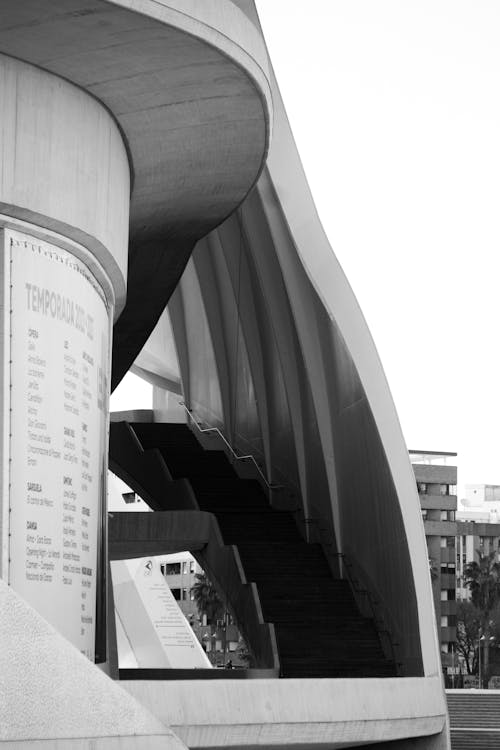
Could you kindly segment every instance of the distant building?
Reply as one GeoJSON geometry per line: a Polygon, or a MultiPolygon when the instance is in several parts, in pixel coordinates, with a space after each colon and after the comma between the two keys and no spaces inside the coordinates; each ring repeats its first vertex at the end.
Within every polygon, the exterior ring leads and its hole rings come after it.
{"type": "Polygon", "coordinates": [[[457,453],[410,450],[410,457],[415,475],[419,495],[428,551],[438,632],[439,636],[443,667],[452,666],[454,647],[456,640],[456,543],[457,525],[456,520],[457,498],[456,490],[457,478],[457,467],[452,465],[456,458],[457,453]]]}
{"type": "Polygon", "coordinates": [[[465,505],[468,506],[489,505],[493,503],[500,505],[500,485],[484,484],[468,484],[465,488],[465,505]]]}
{"type": "Polygon", "coordinates": [[[234,666],[247,666],[235,655],[240,639],[240,633],[229,614],[209,627],[206,621],[206,616],[199,613],[192,591],[197,575],[204,571],[189,552],[179,552],[161,557],[160,562],[160,569],[172,593],[184,615],[191,625],[198,639],[202,644],[211,662],[216,666],[223,666],[229,655],[234,666]]]}
{"type": "Polygon", "coordinates": [[[199,619],[198,611],[192,591],[195,581],[195,575],[203,572],[201,568],[189,552],[181,552],[161,557],[160,562],[160,569],[165,578],[170,589],[185,617],[194,625],[199,619]]]}
{"type": "Polygon", "coordinates": [[[478,552],[485,555],[495,552],[498,561],[500,562],[500,523],[484,522],[473,520],[457,520],[457,595],[459,599],[470,599],[470,591],[464,584],[464,576],[466,564],[477,560],[478,552]]]}

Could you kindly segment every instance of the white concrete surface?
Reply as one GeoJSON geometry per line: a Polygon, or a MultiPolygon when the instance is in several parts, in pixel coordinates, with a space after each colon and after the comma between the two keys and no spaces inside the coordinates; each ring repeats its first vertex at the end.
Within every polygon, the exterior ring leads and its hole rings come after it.
{"type": "Polygon", "coordinates": [[[36,67],[0,54],[0,97],[2,104],[0,111],[0,213],[57,232],[82,244],[97,257],[112,281],[119,309],[124,305],[128,256],[128,234],[130,179],[128,158],[119,129],[110,114],[97,100],[69,82],[36,67]]]}
{"type": "Polygon", "coordinates": [[[0,747],[8,747],[10,743],[23,743],[40,742],[40,747],[110,748],[117,749],[161,747],[171,750],[185,750],[183,743],[159,720],[77,651],[73,646],[64,639],[9,587],[0,580],[0,747]]]}
{"type": "Polygon", "coordinates": [[[440,699],[442,690],[440,678],[409,678],[402,680],[388,678],[384,679],[303,679],[218,681],[215,685],[205,681],[125,681],[121,684],[135,697],[163,721],[168,723],[190,748],[284,748],[304,748],[313,746],[327,748],[354,747],[360,744],[439,735],[445,725],[440,699]]]}

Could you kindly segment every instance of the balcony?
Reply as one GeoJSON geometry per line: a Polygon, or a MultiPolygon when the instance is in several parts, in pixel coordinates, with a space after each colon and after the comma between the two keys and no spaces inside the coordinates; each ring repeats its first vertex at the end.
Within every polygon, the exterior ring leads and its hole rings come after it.
{"type": "Polygon", "coordinates": [[[432,484],[447,484],[456,485],[457,481],[457,467],[455,466],[432,465],[422,464],[413,464],[413,468],[416,479],[419,482],[424,482],[432,484]]]}
{"type": "Polygon", "coordinates": [[[441,574],[440,579],[440,589],[456,589],[456,579],[455,575],[451,574],[441,574]]]}
{"type": "Polygon", "coordinates": [[[455,537],[456,535],[457,526],[455,521],[430,521],[424,520],[424,527],[426,536],[438,536],[455,537]]]}
{"type": "Polygon", "coordinates": [[[440,550],[441,554],[440,558],[441,562],[454,563],[456,554],[455,547],[447,547],[440,550]]]}
{"type": "Polygon", "coordinates": [[[457,495],[432,495],[424,494],[419,496],[422,509],[435,510],[456,510],[457,506],[457,495]]]}
{"type": "Polygon", "coordinates": [[[450,626],[448,627],[440,627],[440,638],[441,642],[445,642],[456,641],[456,626],[450,626]]]}
{"type": "Polygon", "coordinates": [[[455,600],[451,600],[447,601],[440,601],[440,613],[443,615],[455,615],[457,608],[457,604],[455,600]]]}

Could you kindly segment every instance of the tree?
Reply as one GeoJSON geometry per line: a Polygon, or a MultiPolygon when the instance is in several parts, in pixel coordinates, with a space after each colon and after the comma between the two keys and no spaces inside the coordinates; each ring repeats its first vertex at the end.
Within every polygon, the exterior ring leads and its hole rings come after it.
{"type": "Polygon", "coordinates": [[[200,573],[195,575],[195,582],[191,590],[200,615],[206,615],[208,625],[215,624],[217,619],[222,619],[224,612],[224,606],[219,596],[215,587],[208,578],[205,573],[200,573]]]}
{"type": "Polygon", "coordinates": [[[500,564],[496,559],[497,555],[494,551],[485,556],[479,549],[476,553],[479,560],[468,563],[465,569],[464,578],[466,586],[470,589],[472,602],[480,614],[480,629],[477,637],[481,639],[484,659],[483,679],[489,680],[489,649],[495,623],[492,616],[500,601],[500,564]]]}
{"type": "Polygon", "coordinates": [[[480,633],[481,614],[471,601],[457,601],[457,632],[456,648],[457,652],[462,658],[468,674],[476,674],[478,669],[478,644],[480,633]]]}

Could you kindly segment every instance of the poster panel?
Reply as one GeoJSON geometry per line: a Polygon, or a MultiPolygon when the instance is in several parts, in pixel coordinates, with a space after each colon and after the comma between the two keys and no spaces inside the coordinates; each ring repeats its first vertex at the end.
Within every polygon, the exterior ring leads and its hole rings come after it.
{"type": "Polygon", "coordinates": [[[211,669],[212,665],[174,597],[161,571],[157,558],[138,558],[132,560],[112,561],[111,565],[119,650],[119,667],[124,668],[131,665],[141,668],[188,669],[211,669]]]}
{"type": "Polygon", "coordinates": [[[9,582],[38,612],[90,659],[94,660],[96,616],[96,571],[106,485],[108,371],[109,363],[109,316],[105,296],[96,280],[81,261],[60,248],[16,232],[6,232],[6,241],[10,252],[11,300],[10,378],[11,392],[10,431],[10,549],[9,582]]]}

